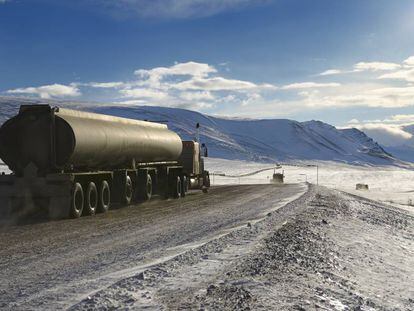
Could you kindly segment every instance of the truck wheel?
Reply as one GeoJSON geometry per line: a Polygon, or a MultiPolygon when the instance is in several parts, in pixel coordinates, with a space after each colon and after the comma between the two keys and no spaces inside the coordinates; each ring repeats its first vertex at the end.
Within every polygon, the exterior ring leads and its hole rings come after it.
{"type": "Polygon", "coordinates": [[[84,205],[84,196],[82,187],[80,183],[75,183],[73,187],[72,194],[71,204],[70,209],[70,216],[73,218],[77,218],[81,217],[84,205]]]}
{"type": "Polygon", "coordinates": [[[171,190],[172,188],[172,197],[175,198],[180,198],[182,191],[182,186],[181,179],[178,175],[177,177],[173,179],[172,185],[171,190]]]}
{"type": "Polygon", "coordinates": [[[103,181],[102,181],[99,193],[99,197],[98,212],[103,213],[107,212],[109,210],[110,204],[110,190],[108,182],[105,180],[103,181]]]}
{"type": "Polygon", "coordinates": [[[185,196],[188,191],[188,183],[187,178],[188,177],[184,176],[182,178],[181,197],[185,197],[185,196]]]}
{"type": "Polygon", "coordinates": [[[210,187],[210,180],[209,173],[207,172],[205,172],[203,180],[204,186],[209,187],[210,187]]]}
{"type": "Polygon", "coordinates": [[[153,187],[152,180],[151,176],[148,173],[147,178],[147,180],[145,188],[144,195],[143,199],[146,200],[150,200],[152,196],[153,187]]]}
{"type": "Polygon", "coordinates": [[[124,203],[126,205],[132,204],[131,203],[133,195],[133,187],[131,178],[128,175],[126,178],[125,195],[123,204],[124,203]]]}
{"type": "Polygon", "coordinates": [[[90,182],[88,185],[86,192],[84,210],[86,215],[95,215],[98,203],[98,195],[97,188],[94,182],[90,182]]]}

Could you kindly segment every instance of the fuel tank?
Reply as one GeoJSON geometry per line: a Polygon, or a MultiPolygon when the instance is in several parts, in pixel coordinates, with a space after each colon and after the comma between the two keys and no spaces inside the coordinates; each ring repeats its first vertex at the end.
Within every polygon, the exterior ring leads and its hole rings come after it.
{"type": "Polygon", "coordinates": [[[5,122],[0,129],[0,156],[13,172],[20,175],[28,164],[33,163],[40,173],[45,173],[68,169],[77,171],[104,170],[119,168],[130,168],[135,163],[175,161],[179,158],[182,150],[182,142],[179,136],[174,132],[169,130],[166,125],[162,124],[117,117],[61,108],[53,108],[48,105],[22,105],[18,115],[5,122]]]}

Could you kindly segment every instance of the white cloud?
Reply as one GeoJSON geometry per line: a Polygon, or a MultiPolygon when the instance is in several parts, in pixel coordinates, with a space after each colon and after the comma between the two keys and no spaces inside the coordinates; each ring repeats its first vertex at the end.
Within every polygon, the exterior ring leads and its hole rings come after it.
{"type": "MultiPolygon", "coordinates": [[[[358,80],[354,82],[341,77],[341,83],[326,81],[327,77],[314,77],[314,81],[298,82],[280,86],[241,79],[226,77],[222,74],[224,68],[206,63],[200,63],[192,61],[181,63],[176,63],[170,66],[135,70],[135,79],[129,81],[74,83],[67,85],[56,84],[38,87],[22,88],[7,91],[13,94],[32,94],[45,98],[57,97],[61,98],[81,95],[79,88],[94,88],[94,93],[104,88],[108,100],[131,105],[154,105],[205,110],[209,113],[223,113],[227,110],[230,114],[259,117],[268,117],[293,114],[307,110],[360,107],[391,108],[409,107],[414,106],[414,84],[409,85],[411,70],[414,75],[414,68],[408,68],[412,58],[404,60],[404,65],[393,71],[374,77],[370,74],[358,76],[358,80]],[[387,79],[397,80],[391,83],[387,79]]],[[[392,63],[371,62],[356,66],[360,70],[380,71],[392,67],[383,65],[392,63]]],[[[398,124],[409,121],[403,121],[402,114],[394,119],[374,121],[370,123],[398,124]]],[[[318,75],[327,76],[335,74],[349,72],[336,69],[330,69],[318,75]]]]}
{"type": "MultiPolygon", "coordinates": [[[[403,67],[402,65],[397,63],[383,62],[361,62],[354,64],[354,65],[352,70],[348,70],[330,69],[318,74],[318,76],[325,76],[341,74],[356,73],[370,71],[376,72],[379,71],[392,71],[400,69],[403,67]]],[[[414,57],[409,59],[405,60],[406,64],[412,63],[414,67],[414,57]]]]}
{"type": "Polygon", "coordinates": [[[239,91],[252,89],[259,88],[274,88],[274,86],[268,84],[258,85],[254,83],[247,81],[228,79],[221,77],[214,77],[212,78],[196,78],[178,83],[171,86],[173,88],[181,90],[197,90],[220,91],[239,91]]]}
{"type": "Polygon", "coordinates": [[[357,119],[353,119],[348,122],[348,127],[354,127],[359,129],[365,132],[369,136],[381,144],[385,146],[413,145],[414,141],[414,137],[412,133],[411,133],[404,128],[407,126],[412,126],[414,122],[414,114],[395,114],[397,115],[392,115],[384,119],[372,120],[366,120],[360,121],[357,119]]]}
{"type": "Polygon", "coordinates": [[[252,104],[255,105],[259,102],[263,102],[263,98],[260,94],[256,93],[251,93],[253,94],[248,94],[246,99],[241,102],[241,106],[247,106],[252,104]]]}
{"type": "Polygon", "coordinates": [[[87,86],[93,87],[96,88],[120,88],[126,85],[125,84],[124,82],[92,82],[87,84],[87,86]]]}
{"type": "Polygon", "coordinates": [[[413,135],[405,131],[400,127],[395,125],[385,124],[367,123],[369,124],[362,124],[353,126],[355,127],[365,132],[365,133],[376,141],[385,146],[396,146],[404,144],[408,142],[413,136],[413,135]]]}
{"type": "Polygon", "coordinates": [[[136,88],[134,89],[124,89],[119,91],[122,95],[123,97],[134,98],[142,98],[155,100],[159,100],[166,99],[169,95],[165,93],[158,90],[154,90],[141,88],[136,88]]]}
{"type": "Polygon", "coordinates": [[[214,67],[204,63],[199,63],[190,61],[192,62],[178,63],[170,67],[157,67],[149,70],[143,69],[139,69],[134,72],[141,80],[141,85],[150,87],[155,88],[168,87],[166,84],[162,85],[163,78],[174,76],[188,76],[194,78],[203,78],[208,76],[210,74],[218,72],[214,67]]]}
{"type": "Polygon", "coordinates": [[[401,64],[382,62],[360,62],[354,65],[354,71],[358,72],[363,71],[386,71],[395,70],[401,68],[401,64]]]}
{"type": "Polygon", "coordinates": [[[414,86],[398,87],[385,87],[382,84],[366,82],[362,83],[349,83],[343,84],[337,87],[314,89],[308,89],[300,90],[297,94],[301,97],[288,100],[285,105],[292,105],[290,104],[301,105],[305,108],[320,109],[338,107],[346,108],[357,107],[397,108],[414,106],[414,86]]]}
{"type": "Polygon", "coordinates": [[[326,87],[337,87],[341,85],[338,83],[326,83],[306,82],[302,82],[300,83],[294,83],[287,85],[281,87],[281,89],[286,90],[305,89],[328,88],[326,87]]]}
{"type": "Polygon", "coordinates": [[[377,78],[379,79],[385,79],[400,80],[410,82],[414,82],[414,68],[412,69],[404,69],[382,75],[377,78]]]}
{"type": "Polygon", "coordinates": [[[193,101],[208,100],[213,100],[216,98],[208,91],[205,91],[201,92],[183,92],[179,94],[179,97],[188,101],[193,101]]]}
{"type": "Polygon", "coordinates": [[[395,122],[402,122],[406,123],[406,122],[410,123],[414,123],[414,114],[396,114],[398,115],[394,115],[388,120],[395,122]]]}
{"type": "Polygon", "coordinates": [[[212,73],[216,73],[218,71],[214,67],[209,65],[205,63],[199,63],[191,61],[184,63],[177,63],[170,67],[157,67],[149,70],[141,69],[134,71],[135,74],[141,77],[147,77],[156,76],[157,78],[161,78],[165,76],[178,75],[187,75],[195,77],[205,77],[212,73]]]}
{"type": "Polygon", "coordinates": [[[322,76],[335,75],[343,73],[343,71],[338,69],[330,69],[328,70],[327,70],[319,74],[319,76],[322,76]]]}
{"type": "Polygon", "coordinates": [[[130,15],[136,15],[141,17],[150,18],[156,17],[161,18],[192,18],[210,16],[225,11],[243,8],[250,5],[255,5],[267,2],[262,0],[102,0],[98,1],[94,0],[89,0],[92,4],[99,5],[107,10],[115,11],[130,15]]]}
{"type": "Polygon", "coordinates": [[[412,56],[408,57],[405,61],[404,59],[404,66],[413,67],[414,67],[414,56],[412,56]]]}
{"type": "MultiPolygon", "coordinates": [[[[344,81],[340,83],[332,82],[309,81],[293,83],[279,87],[271,84],[259,84],[252,81],[223,77],[215,66],[205,63],[187,62],[185,63],[177,63],[169,67],[158,67],[151,69],[141,69],[134,71],[137,77],[136,81],[126,83],[124,88],[120,90],[122,96],[141,99],[151,99],[153,104],[155,99],[159,105],[163,105],[199,109],[215,108],[215,113],[226,111],[239,115],[250,113],[255,116],[260,116],[261,112],[267,117],[272,116],[264,110],[275,111],[274,115],[293,113],[307,109],[321,109],[338,107],[347,108],[354,107],[397,108],[414,106],[414,85],[389,86],[383,78],[380,84],[378,79],[370,75],[359,78],[358,82],[344,81]],[[289,90],[289,93],[281,92],[274,92],[278,90],[289,90]]],[[[379,62],[365,62],[356,64],[352,71],[392,71],[385,74],[392,74],[404,70],[412,70],[399,64],[379,62]]],[[[330,69],[321,74],[325,76],[351,72],[337,69],[330,69]]],[[[406,63],[410,63],[409,58],[406,63]]]]}
{"type": "Polygon", "coordinates": [[[395,114],[397,115],[392,115],[384,119],[368,120],[364,120],[361,122],[354,122],[357,123],[376,123],[389,124],[401,126],[413,125],[414,123],[414,114],[395,114]]]}
{"type": "Polygon", "coordinates": [[[74,85],[51,84],[53,85],[48,85],[37,87],[18,88],[16,89],[8,90],[7,93],[12,94],[33,94],[45,99],[54,98],[73,97],[80,96],[81,94],[78,88],[74,85]]]}
{"type": "Polygon", "coordinates": [[[386,97],[405,96],[409,97],[413,97],[413,101],[414,99],[414,89],[413,85],[408,87],[388,87],[375,89],[368,91],[369,93],[378,95],[386,97]]]}
{"type": "Polygon", "coordinates": [[[179,105],[183,108],[192,109],[209,109],[214,107],[214,104],[210,102],[205,102],[199,101],[194,103],[190,103],[187,105],[179,105]]]}

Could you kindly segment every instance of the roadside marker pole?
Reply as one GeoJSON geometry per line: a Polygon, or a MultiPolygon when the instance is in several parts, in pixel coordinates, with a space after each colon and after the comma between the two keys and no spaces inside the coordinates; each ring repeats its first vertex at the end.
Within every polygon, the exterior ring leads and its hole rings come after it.
{"type": "Polygon", "coordinates": [[[318,184],[319,177],[318,170],[318,165],[316,165],[317,173],[317,186],[318,184]]]}

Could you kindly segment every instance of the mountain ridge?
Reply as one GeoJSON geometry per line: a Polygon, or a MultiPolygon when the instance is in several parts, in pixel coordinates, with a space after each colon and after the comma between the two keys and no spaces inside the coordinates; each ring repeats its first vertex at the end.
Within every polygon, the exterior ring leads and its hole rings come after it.
{"type": "Polygon", "coordinates": [[[0,97],[1,123],[16,113],[20,104],[35,104],[42,103],[130,118],[153,121],[168,121],[169,128],[178,133],[184,141],[197,137],[196,123],[201,125],[199,130],[200,140],[208,145],[210,157],[266,162],[284,161],[283,162],[309,160],[334,161],[360,165],[405,165],[401,161],[395,158],[377,143],[361,131],[354,128],[350,129],[338,129],[331,125],[323,122],[314,120],[302,122],[286,119],[242,119],[222,118],[207,115],[186,109],[149,106],[118,106],[114,104],[105,104],[62,101],[7,97],[0,97]]]}

